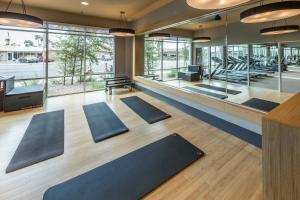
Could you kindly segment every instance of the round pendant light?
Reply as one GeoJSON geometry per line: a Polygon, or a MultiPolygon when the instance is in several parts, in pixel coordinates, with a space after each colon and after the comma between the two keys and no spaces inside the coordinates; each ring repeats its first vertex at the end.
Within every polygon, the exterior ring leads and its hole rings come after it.
{"type": "Polygon", "coordinates": [[[195,39],[194,37],[192,41],[195,43],[201,43],[210,42],[211,41],[211,37],[195,37],[195,39]]]}
{"type": "Polygon", "coordinates": [[[299,26],[297,25],[286,25],[284,26],[280,26],[265,28],[260,30],[261,35],[273,35],[289,33],[295,32],[299,31],[299,26]]]}
{"type": "MultiPolygon", "coordinates": [[[[131,37],[135,35],[135,30],[127,28],[123,28],[119,27],[117,28],[113,28],[109,29],[109,33],[115,36],[120,37],[131,37]]],[[[124,11],[120,11],[120,19],[121,23],[123,23],[125,27],[127,22],[126,16],[124,11]]]]}
{"type": "Polygon", "coordinates": [[[22,5],[23,13],[8,12],[9,7],[10,8],[12,1],[12,0],[8,3],[8,5],[5,11],[0,11],[0,23],[1,25],[14,26],[30,28],[41,28],[43,25],[43,20],[37,17],[30,15],[26,14],[26,8],[23,0],[21,0],[22,5]]]}
{"type": "Polygon", "coordinates": [[[115,36],[122,37],[130,37],[135,35],[135,31],[133,29],[121,28],[111,28],[110,30],[109,28],[109,33],[115,36]]]}
{"type": "Polygon", "coordinates": [[[289,18],[300,14],[300,2],[298,1],[281,1],[283,2],[279,2],[268,4],[263,5],[252,8],[249,9],[244,11],[240,14],[240,18],[241,22],[246,23],[256,23],[272,21],[289,18]]]}
{"type": "Polygon", "coordinates": [[[151,33],[147,36],[150,38],[156,39],[159,40],[167,38],[170,38],[172,36],[170,34],[166,33],[151,33]]]}
{"type": "Polygon", "coordinates": [[[186,3],[191,7],[198,9],[218,9],[235,6],[249,1],[251,0],[186,0],[186,3]]]}

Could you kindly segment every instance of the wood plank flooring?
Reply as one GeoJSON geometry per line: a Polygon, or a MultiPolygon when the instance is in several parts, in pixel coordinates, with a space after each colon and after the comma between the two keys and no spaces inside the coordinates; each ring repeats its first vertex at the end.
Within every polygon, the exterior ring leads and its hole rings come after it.
{"type": "Polygon", "coordinates": [[[262,179],[261,150],[216,128],[188,115],[161,101],[138,91],[130,93],[124,90],[119,90],[112,96],[105,95],[104,91],[49,98],[44,108],[40,108],[0,114],[0,200],[41,200],[44,193],[49,187],[81,174],[173,133],[178,133],[205,152],[206,156],[189,167],[144,198],[147,199],[168,199],[172,200],[176,199],[227,200],[262,200],[262,179]],[[41,112],[58,110],[65,109],[65,153],[61,156],[45,161],[9,174],[5,174],[5,170],[19,143],[33,115],[41,112]],[[96,103],[105,100],[130,130],[130,132],[98,143],[94,143],[82,108],[84,104],[96,103]],[[136,95],[157,107],[170,114],[172,118],[150,125],[148,124],[123,103],[119,98],[136,95]]]}

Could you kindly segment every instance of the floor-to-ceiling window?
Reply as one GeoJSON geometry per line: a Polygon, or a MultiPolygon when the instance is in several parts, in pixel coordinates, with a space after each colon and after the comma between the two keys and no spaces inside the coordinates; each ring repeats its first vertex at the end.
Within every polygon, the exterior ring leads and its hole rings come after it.
{"type": "Polygon", "coordinates": [[[251,86],[269,89],[277,90],[278,88],[279,75],[278,54],[278,48],[277,44],[253,44],[255,45],[251,45],[252,49],[250,53],[250,71],[251,75],[250,84],[251,86]]]}
{"type": "Polygon", "coordinates": [[[145,60],[144,66],[144,70],[145,74],[154,74],[158,76],[160,80],[162,77],[162,43],[161,41],[153,40],[146,40],[144,46],[144,62],[145,60]]]}
{"type": "Polygon", "coordinates": [[[0,76],[15,76],[15,86],[27,86],[31,85],[44,84],[45,72],[45,63],[44,65],[45,57],[44,45],[45,41],[45,30],[43,29],[16,28],[15,27],[0,26],[0,76]]]}
{"type": "Polygon", "coordinates": [[[144,50],[144,59],[145,63],[144,66],[144,70],[145,74],[154,74],[158,75],[160,80],[166,81],[170,80],[177,79],[178,75],[178,71],[183,71],[187,69],[187,66],[191,64],[191,41],[178,38],[173,38],[175,39],[157,40],[145,39],[144,50]]]}
{"type": "Polygon", "coordinates": [[[300,42],[289,42],[287,43],[282,43],[282,48],[284,49],[284,53],[282,59],[283,60],[281,64],[284,69],[282,72],[282,88],[281,88],[283,92],[294,93],[299,92],[300,90],[300,63],[299,56],[300,42]]]}
{"type": "MultiPolygon", "coordinates": [[[[248,46],[246,45],[231,45],[227,46],[227,81],[229,82],[233,82],[239,84],[247,84],[248,80],[248,46]]],[[[250,79],[252,75],[251,73],[250,77],[250,79]]]]}
{"type": "Polygon", "coordinates": [[[16,86],[21,85],[47,84],[48,96],[53,96],[104,89],[104,78],[114,76],[114,40],[113,36],[109,35],[106,30],[90,28],[78,26],[65,25],[47,24],[43,29],[27,29],[3,26],[0,27],[0,38],[4,38],[0,42],[0,75],[7,75],[15,76],[16,82],[16,86]],[[48,54],[48,60],[46,60],[46,50],[48,54]]]}

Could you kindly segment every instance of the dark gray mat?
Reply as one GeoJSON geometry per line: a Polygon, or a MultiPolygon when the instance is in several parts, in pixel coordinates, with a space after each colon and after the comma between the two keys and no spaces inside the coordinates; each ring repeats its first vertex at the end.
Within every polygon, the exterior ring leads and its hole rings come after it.
{"type": "Polygon", "coordinates": [[[134,200],[139,199],[149,193],[198,159],[200,159],[204,154],[201,150],[194,146],[177,134],[173,134],[144,147],[143,147],[124,156],[74,178],[50,188],[44,194],[43,200],[63,200],[67,199],[76,200],[134,200]]]}
{"type": "Polygon", "coordinates": [[[6,170],[6,173],[8,173],[34,164],[63,154],[64,150],[64,113],[63,109],[58,111],[45,113],[34,115],[19,145],[6,170]]]}
{"type": "Polygon", "coordinates": [[[150,124],[166,119],[171,117],[171,116],[155,107],[142,99],[136,96],[133,96],[121,99],[128,107],[129,107],[141,117],[150,124]]]}
{"type": "Polygon", "coordinates": [[[260,110],[268,112],[272,110],[281,104],[274,102],[261,99],[255,98],[253,98],[241,104],[243,105],[254,108],[260,110]]]}
{"type": "Polygon", "coordinates": [[[191,91],[196,93],[203,94],[209,96],[216,97],[214,98],[224,99],[228,98],[228,96],[220,94],[210,92],[206,91],[191,87],[187,86],[183,87],[183,88],[191,91]]]}
{"type": "Polygon", "coordinates": [[[94,141],[97,142],[101,141],[114,136],[119,135],[128,131],[130,130],[123,124],[123,123],[115,114],[104,101],[100,103],[92,104],[83,106],[84,112],[90,128],[94,141]]]}
{"type": "Polygon", "coordinates": [[[234,95],[240,94],[242,92],[240,91],[229,89],[227,89],[223,87],[219,87],[206,84],[196,84],[195,86],[207,89],[218,91],[234,95]]]}

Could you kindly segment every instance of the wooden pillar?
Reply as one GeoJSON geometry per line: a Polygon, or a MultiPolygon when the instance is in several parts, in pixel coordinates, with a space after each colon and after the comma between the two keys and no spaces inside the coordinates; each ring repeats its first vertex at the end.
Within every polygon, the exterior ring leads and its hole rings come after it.
{"type": "Polygon", "coordinates": [[[275,109],[263,118],[263,182],[264,200],[300,200],[300,92],[293,97],[275,109]]]}

